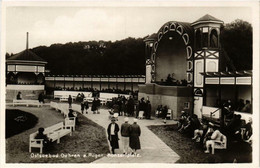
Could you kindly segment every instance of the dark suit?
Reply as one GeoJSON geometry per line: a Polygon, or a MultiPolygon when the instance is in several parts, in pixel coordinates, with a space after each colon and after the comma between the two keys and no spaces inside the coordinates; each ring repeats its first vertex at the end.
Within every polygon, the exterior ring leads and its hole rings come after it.
{"type": "Polygon", "coordinates": [[[112,148],[112,152],[114,153],[114,149],[118,149],[119,147],[118,141],[119,139],[118,137],[119,127],[117,123],[115,123],[114,135],[111,135],[111,127],[112,123],[111,122],[108,126],[107,131],[108,135],[108,139],[110,142],[110,144],[112,148]]]}

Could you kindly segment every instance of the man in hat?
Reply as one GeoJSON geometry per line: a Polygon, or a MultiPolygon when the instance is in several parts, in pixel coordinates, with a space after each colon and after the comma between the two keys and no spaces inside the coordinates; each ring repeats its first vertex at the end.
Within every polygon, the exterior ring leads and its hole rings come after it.
{"type": "Polygon", "coordinates": [[[111,123],[109,124],[107,129],[108,139],[110,142],[111,148],[112,148],[111,152],[112,150],[112,154],[115,154],[115,151],[114,150],[119,148],[118,140],[119,140],[118,136],[119,128],[118,124],[114,121],[116,121],[116,118],[115,117],[111,117],[111,123]]]}
{"type": "Polygon", "coordinates": [[[124,122],[121,126],[121,135],[123,147],[123,154],[127,154],[129,146],[129,141],[130,131],[129,133],[130,129],[130,124],[128,122],[129,120],[127,116],[125,119],[124,117],[125,124],[124,122]]]}
{"type": "Polygon", "coordinates": [[[138,149],[142,149],[141,148],[139,137],[141,135],[141,131],[140,127],[137,123],[137,119],[134,119],[134,123],[130,126],[130,146],[133,152],[133,154],[136,154],[136,150],[138,149]]]}

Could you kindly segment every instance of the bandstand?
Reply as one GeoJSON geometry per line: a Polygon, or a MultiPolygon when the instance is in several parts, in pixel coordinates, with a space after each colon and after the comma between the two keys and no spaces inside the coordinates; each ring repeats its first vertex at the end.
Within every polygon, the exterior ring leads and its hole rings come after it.
{"type": "Polygon", "coordinates": [[[12,56],[6,60],[6,100],[11,100],[15,99],[18,92],[21,92],[23,99],[37,99],[39,94],[45,90],[45,66],[47,62],[37,55],[28,49],[28,32],[27,35],[27,43],[26,50],[12,56]]]}
{"type": "Polygon", "coordinates": [[[252,71],[242,71],[238,72],[233,69],[228,69],[229,63],[226,58],[225,52],[220,43],[220,37],[224,22],[214,17],[207,14],[199,19],[192,23],[188,23],[173,21],[167,22],[160,28],[158,32],[149,36],[145,39],[146,61],[146,80],[144,85],[139,85],[139,100],[143,97],[150,100],[152,105],[152,111],[154,112],[158,105],[167,105],[172,111],[173,120],[179,118],[181,111],[183,110],[191,114],[196,114],[200,118],[205,114],[209,114],[215,110],[215,108],[220,109],[219,116],[221,116],[221,105],[216,106],[212,101],[212,94],[217,96],[213,98],[221,102],[228,99],[232,99],[236,103],[240,97],[245,100],[252,100],[252,71]],[[236,89],[228,92],[229,88],[233,88],[235,85],[236,89]],[[169,84],[168,77],[172,80],[169,84]],[[242,91],[238,93],[239,87],[242,91]]]}

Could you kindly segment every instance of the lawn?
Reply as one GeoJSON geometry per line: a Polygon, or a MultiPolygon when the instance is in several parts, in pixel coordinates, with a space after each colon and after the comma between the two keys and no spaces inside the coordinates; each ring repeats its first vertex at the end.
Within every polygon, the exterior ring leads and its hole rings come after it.
{"type": "Polygon", "coordinates": [[[148,128],[153,132],[164,142],[177,153],[180,157],[180,159],[176,162],[179,163],[231,163],[236,159],[238,163],[251,163],[252,161],[252,150],[251,146],[245,143],[241,142],[236,142],[228,143],[228,148],[225,150],[215,150],[215,154],[214,155],[210,154],[205,154],[203,149],[201,145],[197,143],[192,141],[190,137],[184,134],[179,133],[177,130],[177,125],[164,125],[162,126],[149,126],[148,128]]]}
{"type": "MultiPolygon", "coordinates": [[[[38,122],[35,127],[18,134],[6,139],[6,162],[9,163],[88,163],[92,162],[100,157],[109,153],[109,149],[106,138],[105,129],[78,113],[78,119],[80,124],[76,126],[76,131],[74,131],[72,136],[68,135],[62,138],[60,144],[54,143],[49,153],[48,158],[44,157],[40,158],[38,154],[38,149],[34,149],[31,154],[29,151],[29,135],[34,132],[40,127],[47,127],[64,120],[63,115],[56,111],[52,110],[48,107],[38,108],[29,108],[21,107],[23,111],[26,111],[33,114],[39,118],[38,122]],[[49,157],[50,156],[58,156],[57,158],[49,157]],[[94,154],[91,157],[90,154],[94,154]],[[83,157],[85,155],[88,157],[83,157]]],[[[47,156],[46,154],[41,156],[47,156]]]]}

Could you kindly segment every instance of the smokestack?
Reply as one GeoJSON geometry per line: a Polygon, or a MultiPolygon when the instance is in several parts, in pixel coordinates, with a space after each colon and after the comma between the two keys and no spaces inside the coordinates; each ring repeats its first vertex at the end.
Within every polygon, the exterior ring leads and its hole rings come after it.
{"type": "Polygon", "coordinates": [[[29,40],[29,33],[27,32],[26,45],[26,50],[28,50],[29,40]]]}

